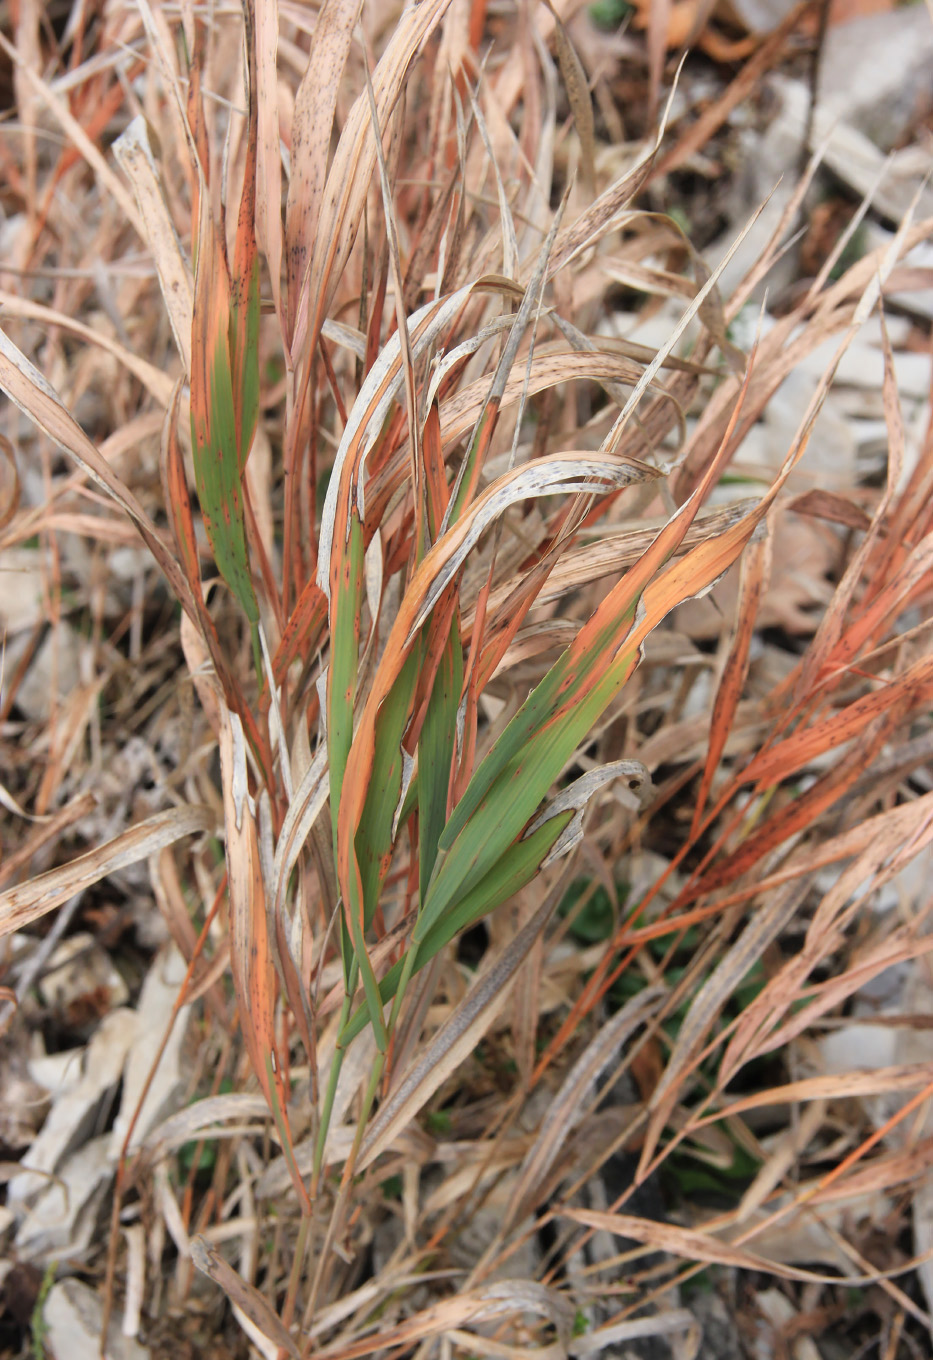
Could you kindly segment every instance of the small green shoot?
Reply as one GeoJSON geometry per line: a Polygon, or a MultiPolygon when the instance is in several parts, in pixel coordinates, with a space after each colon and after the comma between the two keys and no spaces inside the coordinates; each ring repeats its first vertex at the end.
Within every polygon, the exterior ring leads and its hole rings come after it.
{"type": "Polygon", "coordinates": [[[45,1306],[56,1277],[58,1262],[54,1260],[49,1262],[44,1273],[32,1312],[30,1321],[31,1343],[33,1360],[46,1360],[45,1342],[48,1330],[44,1315],[45,1306]]]}
{"type": "Polygon", "coordinates": [[[596,0],[589,7],[588,12],[593,22],[597,27],[607,31],[615,32],[634,11],[634,6],[626,0],[596,0]]]}

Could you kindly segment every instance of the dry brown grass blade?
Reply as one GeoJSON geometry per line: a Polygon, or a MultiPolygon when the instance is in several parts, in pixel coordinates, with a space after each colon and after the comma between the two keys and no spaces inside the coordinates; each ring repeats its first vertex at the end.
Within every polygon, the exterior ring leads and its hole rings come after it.
{"type": "Polygon", "coordinates": [[[63,312],[0,290],[0,309],[7,316],[36,321],[50,328],[59,327],[98,347],[115,358],[143,384],[161,406],[167,406],[174,384],[169,375],[117,342],[63,312]]]}
{"type": "MultiPolygon", "coordinates": [[[[823,1017],[848,1005],[851,999],[889,969],[918,960],[931,951],[930,937],[917,941],[916,932],[903,930],[861,951],[850,967],[827,981],[811,985],[809,997],[804,1005],[770,1033],[760,1046],[762,1052],[767,1053],[778,1050],[818,1023],[823,1017]]],[[[911,846],[909,852],[898,859],[891,874],[885,875],[883,884],[933,842],[933,827],[928,825],[918,844],[911,846]]],[[[871,899],[867,892],[855,899],[858,906],[864,909],[871,899]]]]}
{"type": "Polygon", "coordinates": [[[363,0],[326,0],[318,15],[311,42],[307,67],[298,88],[292,122],[291,171],[287,196],[285,229],[288,321],[290,335],[294,337],[298,319],[300,292],[306,287],[306,273],[316,241],[340,77],[348,57],[353,33],[363,0]]]}
{"type": "Polygon", "coordinates": [[[199,1235],[190,1239],[189,1246],[191,1258],[197,1268],[214,1280],[226,1294],[233,1305],[241,1310],[267,1339],[286,1351],[295,1360],[301,1360],[301,1354],[293,1339],[263,1295],[239,1275],[225,1260],[216,1247],[199,1235]]]}
{"type": "Polygon", "coordinates": [[[94,794],[88,792],[80,795],[64,807],[45,817],[31,819],[39,823],[15,851],[5,856],[0,864],[0,887],[17,877],[21,871],[27,868],[34,857],[44,846],[58,840],[64,830],[91,813],[98,803],[94,794]]]}
{"type": "Polygon", "coordinates": [[[424,1046],[408,1071],[400,1076],[396,1085],[371,1122],[361,1149],[357,1169],[364,1170],[413,1118],[431,1096],[472,1050],[503,1008],[519,971],[533,945],[555,910],[569,869],[565,867],[557,889],[552,890],[545,901],[499,955],[488,971],[480,976],[462,1003],[456,1008],[431,1041],[424,1046]]]}
{"type": "MultiPolygon", "coordinates": [[[[192,159],[192,170],[197,171],[199,148],[187,115],[187,99],[180,74],[177,41],[163,7],[153,5],[150,0],[137,0],[135,10],[142,22],[150,47],[153,67],[158,70],[166,97],[162,111],[170,128],[180,155],[183,147],[192,159]]],[[[182,7],[182,21],[189,81],[193,80],[198,87],[194,97],[200,98],[201,49],[190,7],[186,0],[182,7]]],[[[201,169],[205,168],[206,156],[201,163],[201,169]]]]}
{"type": "Polygon", "coordinates": [[[0,386],[29,419],[70,456],[129,514],[183,607],[194,621],[198,621],[199,612],[187,582],[178,564],[166,548],[154,525],[134,495],[116,475],[66,409],[55,391],[29,360],[14,345],[0,329],[0,386]]]}
{"type": "MultiPolygon", "coordinates": [[[[595,488],[611,490],[628,484],[628,468],[612,455],[565,450],[549,458],[526,463],[496,479],[469,507],[451,529],[438,540],[419,568],[397,614],[390,637],[392,667],[400,666],[410,650],[414,638],[483,535],[513,505],[544,495],[571,492],[591,493],[595,488]]],[[[384,656],[379,675],[380,684],[388,689],[394,678],[384,656]]],[[[377,700],[369,699],[374,713],[382,699],[382,694],[377,700]]]]}
{"type": "MultiPolygon", "coordinates": [[[[505,409],[519,401],[523,395],[531,396],[558,384],[578,380],[595,380],[634,386],[642,376],[644,367],[622,356],[603,352],[577,352],[571,349],[544,347],[536,352],[529,363],[525,356],[520,359],[509,374],[501,398],[501,409],[505,409]]],[[[471,432],[489,394],[489,378],[482,378],[456,391],[440,405],[442,443],[447,448],[471,432]]]]}
{"type": "Polygon", "coordinates": [[[273,914],[277,917],[283,909],[288,881],[303,847],[311,834],[313,826],[325,807],[329,793],[327,755],[326,747],[322,746],[302,777],[290,801],[276,847],[273,870],[272,901],[273,914]]]}
{"type": "Polygon", "coordinates": [[[639,1178],[644,1176],[677,1099],[679,1085],[696,1064],[707,1035],[744,976],[793,917],[805,895],[808,885],[805,881],[790,883],[756,911],[736,941],[726,953],[696,995],[679,1030],[675,1045],[650,1101],[651,1118],[645,1137],[639,1165],[639,1178]]]}
{"type": "MultiPolygon", "coordinates": [[[[293,569],[285,578],[284,609],[289,612],[291,586],[305,588],[302,558],[318,557],[318,566],[329,567],[329,549],[319,542],[307,555],[301,551],[308,538],[298,516],[299,469],[307,451],[308,378],[329,308],[363,220],[366,196],[377,157],[369,90],[358,96],[345,125],[325,185],[314,243],[300,286],[292,340],[297,389],[296,409],[285,433],[286,492],[284,542],[286,559],[293,569]]],[[[430,0],[405,11],[371,77],[377,127],[388,128],[405,84],[406,74],[419,49],[441,19],[450,0],[430,0]]],[[[373,343],[378,343],[378,326],[372,331],[373,343]]],[[[388,271],[383,271],[383,289],[388,271]]],[[[338,479],[332,474],[332,488],[338,479]]]]}
{"type": "MultiPolygon", "coordinates": [[[[185,897],[175,859],[170,846],[149,857],[149,876],[154,896],[170,934],[186,962],[191,965],[200,952],[198,933],[192,920],[190,907],[185,897]]],[[[226,972],[229,962],[229,950],[225,941],[216,947],[213,957],[205,960],[199,972],[192,975],[187,994],[191,1001],[205,994],[215,1016],[224,1029],[229,1030],[232,1022],[229,1008],[219,976],[226,972]]]]}
{"type": "Polygon", "coordinates": [[[549,263],[548,278],[553,279],[566,266],[590,246],[605,238],[614,225],[620,225],[634,198],[647,181],[663,140],[676,89],[676,80],[665,109],[657,125],[654,141],[646,149],[635,165],[626,170],[585,209],[575,221],[561,231],[557,238],[549,263]]]}
{"type": "Polygon", "coordinates": [[[103,845],[58,868],[50,870],[22,885],[9,889],[0,896],[0,936],[19,929],[43,916],[88,886],[129,865],[137,863],[187,835],[215,830],[216,817],[208,807],[182,806],[159,813],[145,820],[103,845]]]}
{"type": "Polygon", "coordinates": [[[111,168],[101,151],[88,136],[81,124],[72,114],[67,104],[31,66],[18,49],[0,31],[0,48],[13,65],[14,69],[21,73],[39,101],[49,110],[67,137],[86,160],[96,180],[109,191],[141,238],[145,243],[146,237],[145,226],[132,198],[111,168]]]}
{"type": "Polygon", "coordinates": [[[610,1347],[614,1347],[630,1341],[667,1336],[677,1332],[687,1332],[683,1345],[683,1354],[691,1360],[697,1360],[702,1339],[702,1330],[694,1315],[687,1308],[673,1308],[659,1314],[607,1324],[593,1331],[574,1338],[569,1347],[569,1354],[575,1358],[597,1354],[610,1347]]]}
{"type": "Polygon", "coordinates": [[[424,509],[423,464],[418,403],[410,337],[404,302],[404,287],[396,217],[389,171],[383,146],[383,133],[376,104],[367,51],[365,68],[367,96],[369,103],[385,220],[386,243],[394,288],[396,324],[400,342],[400,355],[404,381],[408,427],[409,470],[416,521],[416,535],[420,538],[425,531],[424,509]]]}
{"type": "Polygon", "coordinates": [[[75,685],[62,706],[56,722],[47,764],[35,798],[35,810],[40,815],[46,814],[65,773],[71,764],[85,735],[102,688],[102,682],[99,678],[91,683],[75,685]]]}
{"type": "Polygon", "coordinates": [[[730,1117],[774,1105],[790,1105],[822,1100],[864,1099],[882,1095],[911,1092],[926,1088],[930,1080],[929,1065],[922,1063],[868,1070],[862,1069],[838,1073],[822,1073],[818,1076],[800,1079],[750,1094],[726,1099],[723,1109],[701,1115],[687,1124],[688,1130],[719,1122],[726,1112],[730,1117]]]}
{"type": "Polygon", "coordinates": [[[507,1232],[511,1225],[525,1217],[533,1205],[533,1199],[574,1125],[583,1115],[594,1085],[609,1063],[617,1058],[621,1047],[638,1026],[649,1018],[665,994],[664,987],[648,986],[628,1001],[600,1030],[568,1073],[561,1087],[552,1100],[533,1144],[522,1164],[503,1218],[502,1231],[507,1232]]]}
{"type": "MultiPolygon", "coordinates": [[[[839,1179],[823,1179],[800,1187],[795,1198],[805,1205],[827,1204],[891,1189],[899,1185],[916,1185],[917,1179],[928,1172],[933,1160],[933,1137],[919,1139],[905,1149],[880,1156],[858,1169],[848,1171],[839,1179]]],[[[928,1080],[911,1102],[914,1108],[933,1093],[928,1080]]],[[[916,1267],[917,1262],[907,1262],[898,1274],[916,1267]]],[[[879,1140],[872,1138],[872,1145],[879,1140]]],[[[893,1118],[900,1119],[900,1113],[893,1118]]]]}
{"type": "Polygon", "coordinates": [[[8,473],[7,478],[0,478],[0,496],[4,496],[0,503],[0,531],[5,530],[15,516],[20,504],[22,489],[12,442],[4,436],[0,435],[0,455],[6,462],[8,473]],[[9,484],[8,494],[5,483],[9,484]]]}
{"type": "Polygon", "coordinates": [[[407,1349],[420,1340],[445,1334],[466,1326],[503,1319],[516,1314],[536,1313],[547,1318],[564,1337],[562,1349],[566,1350],[573,1318],[569,1306],[559,1293],[533,1281],[518,1279],[507,1279],[456,1294],[423,1309],[392,1327],[383,1325],[377,1331],[369,1324],[369,1334],[359,1338],[341,1339],[319,1348],[315,1354],[328,1360],[352,1360],[372,1353],[401,1347],[407,1349]]]}
{"type": "MultiPolygon", "coordinates": [[[[889,286],[891,272],[897,259],[930,236],[933,224],[930,220],[911,225],[906,220],[893,243],[878,248],[852,266],[838,283],[828,290],[813,308],[800,307],[781,319],[760,340],[755,374],[733,444],[737,448],[787,375],[820,345],[842,332],[845,346],[868,315],[881,290],[889,286]]],[[[723,423],[734,406],[740,383],[734,378],[727,378],[711,396],[699,418],[686,455],[674,476],[674,491],[678,500],[690,493],[719,447],[723,423]]],[[[730,304],[729,317],[734,316],[734,304],[730,304]]]]}
{"type": "Polygon", "coordinates": [[[864,899],[864,884],[873,882],[878,885],[895,872],[901,856],[912,857],[924,837],[928,839],[933,828],[933,794],[876,819],[873,840],[865,846],[821,901],[810,924],[803,949],[780,970],[742,1014],[722,1060],[721,1080],[724,1085],[741,1064],[772,1046],[768,1036],[797,998],[803,981],[820,961],[851,917],[857,903],[864,899]]]}
{"type": "Polygon", "coordinates": [[[555,41],[560,68],[580,142],[584,185],[591,194],[595,189],[595,129],[593,109],[586,72],[565,28],[557,12],[549,4],[554,20],[555,41]]]}
{"type": "Polygon", "coordinates": [[[863,533],[871,527],[872,519],[865,511],[844,495],[821,489],[815,489],[794,497],[788,504],[788,508],[798,514],[837,523],[863,533]]]}
{"type": "Polygon", "coordinates": [[[244,1092],[231,1092],[202,1098],[168,1116],[149,1131],[143,1141],[145,1146],[159,1155],[175,1150],[194,1138],[206,1136],[231,1136],[234,1127],[224,1121],[237,1121],[238,1125],[261,1126],[268,1127],[269,1111],[264,1097],[244,1092]]]}
{"type": "MultiPolygon", "coordinates": [[[[250,98],[255,97],[258,108],[257,180],[256,185],[256,227],[259,246],[266,258],[276,312],[281,317],[281,276],[283,251],[282,194],[282,175],[279,121],[279,99],[277,66],[279,23],[278,0],[249,0],[248,12],[251,16],[255,47],[255,94],[251,91],[250,98]]],[[[321,80],[319,85],[336,90],[338,82],[321,80]]]]}
{"type": "MultiPolygon", "coordinates": [[[[364,91],[356,100],[342,132],[322,196],[312,252],[307,269],[307,301],[298,300],[294,341],[301,354],[310,355],[317,343],[325,316],[363,219],[363,207],[376,162],[376,154],[368,94],[364,91]]],[[[451,0],[427,0],[404,11],[371,78],[380,128],[390,127],[392,114],[404,88],[407,72],[417,53],[442,18],[451,0]]],[[[335,24],[349,24],[350,14],[344,7],[335,17],[335,24]]]]}
{"type": "Polygon", "coordinates": [[[113,145],[114,155],[132,186],[147,235],[147,243],[152,254],[173,335],[187,375],[191,369],[191,337],[193,306],[193,278],[166,204],[157,166],[152,151],[144,118],[140,115],[132,121],[113,145]]]}
{"type": "Polygon", "coordinates": [[[719,1265],[744,1270],[760,1271],[790,1280],[837,1285],[843,1283],[851,1285],[867,1283],[866,1278],[861,1276],[844,1279],[786,1265],[749,1251],[742,1246],[725,1243],[710,1232],[689,1229],[628,1215],[565,1207],[561,1209],[560,1216],[592,1228],[609,1232],[641,1243],[652,1250],[664,1251],[693,1262],[719,1265]]]}
{"type": "Polygon", "coordinates": [[[746,63],[723,95],[705,110],[649,173],[648,178],[652,180],[664,176],[680,166],[694,154],[704,148],[733,111],[754,89],[762,77],[784,54],[787,39],[809,7],[809,0],[800,0],[746,63]]]}
{"type": "Polygon", "coordinates": [[[494,151],[488,128],[479,103],[471,88],[469,92],[473,116],[487,154],[487,160],[495,180],[499,209],[500,229],[498,243],[501,253],[503,275],[510,280],[516,278],[518,259],[518,245],[514,220],[497,158],[494,151]]]}
{"type": "MultiPolygon", "coordinates": [[[[702,317],[707,326],[713,325],[712,338],[721,346],[733,369],[739,375],[744,357],[725,337],[722,306],[718,295],[718,280],[731,259],[753,228],[765,205],[749,218],[716,268],[710,272],[695,255],[694,260],[699,286],[692,300],[636,383],[631,395],[603,441],[602,447],[618,450],[624,430],[635,414],[645,392],[654,384],[655,378],[695,316],[702,317]]],[[[744,410],[757,359],[757,350],[749,359],[731,414],[726,421],[727,435],[721,440],[713,461],[717,462],[725,457],[738,420],[739,411],[744,410]]],[[[788,466],[802,453],[802,442],[797,442],[787,460],[780,476],[785,478],[788,466]]],[[[699,347],[701,358],[705,352],[705,345],[702,340],[699,347]]],[[[704,485],[701,479],[696,487],[704,485]]]]}
{"type": "MultiPolygon", "coordinates": [[[[658,527],[639,529],[606,530],[599,538],[566,552],[557,559],[536,598],[536,603],[541,606],[551,604],[585,585],[613,576],[634,565],[657,537],[658,527]]],[[[702,542],[733,526],[753,509],[757,501],[743,500],[723,508],[701,512],[688,529],[675,555],[683,555],[702,542]]],[[[495,619],[505,610],[511,597],[523,585],[524,575],[516,575],[491,591],[487,612],[495,619]]],[[[464,615],[464,636],[469,637],[472,626],[472,611],[468,608],[464,615]]],[[[654,469],[645,469],[653,476],[658,475],[654,469]]]]}
{"type": "Polygon", "coordinates": [[[824,1097],[815,1100],[792,1120],[775,1140],[771,1140],[767,1158],[756,1174],[752,1183],[744,1193],[737,1212],[737,1221],[746,1222],[778,1189],[786,1177],[793,1175],[801,1157],[825,1125],[829,1101],[824,1097]]]}

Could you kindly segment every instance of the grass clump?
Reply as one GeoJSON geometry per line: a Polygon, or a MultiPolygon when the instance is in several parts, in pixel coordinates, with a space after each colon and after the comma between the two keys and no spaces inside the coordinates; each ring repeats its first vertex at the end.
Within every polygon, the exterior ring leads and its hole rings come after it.
{"type": "MultiPolygon", "coordinates": [[[[754,642],[773,564],[774,531],[840,359],[926,222],[802,296],[746,356],[727,337],[756,283],[781,251],[792,209],[747,281],[727,300],[677,223],[639,207],[662,136],[604,170],[581,56],[553,9],[504,11],[505,43],[483,47],[483,14],[431,0],[385,15],[329,1],[315,23],[270,8],[119,12],[97,46],[126,55],[119,82],[89,66],[79,86],[93,137],[78,150],[111,197],[95,229],[118,287],[115,330],[68,321],[76,291],[63,271],[55,304],[10,294],[0,348],[0,384],[29,419],[51,497],[8,517],[8,543],[45,545],[77,528],[102,556],[145,544],[125,630],[103,639],[104,606],[89,593],[90,644],[156,676],[139,701],[175,704],[166,799],[85,851],[7,888],[3,923],[21,929],[127,865],[145,863],[187,972],[177,1006],[196,1005],[223,1059],[180,1125],[123,1145],[113,1200],[108,1282],[117,1276],[121,1206],[168,1156],[179,1173],[166,1223],[269,1353],[355,1355],[453,1342],[523,1347],[590,1336],[575,1262],[598,1230],[665,1254],[664,1286],[680,1278],[678,1260],[810,1278],[755,1246],[769,1219],[828,1202],[843,1170],[792,1182],[752,1116],[767,1101],[846,1100],[858,1077],[838,1076],[819,1098],[802,1076],[776,1092],[735,1094],[738,1076],[836,1013],[869,975],[922,949],[918,917],[892,935],[872,922],[846,957],[858,910],[929,842],[928,792],[904,794],[914,744],[926,739],[933,663],[915,613],[929,599],[929,459],[906,466],[890,346],[883,347],[889,482],[867,511],[819,499],[800,510],[859,527],[840,555],[840,581],[802,655],[778,676],[756,667],[754,642]],[[839,346],[763,495],[713,505],[713,493],[753,486],[732,463],[791,365],[833,338],[839,346]],[[701,718],[683,715],[690,686],[664,656],[665,621],[742,561],[701,718]],[[701,1154],[724,1205],[688,1227],[625,1211],[625,1197],[665,1165],[682,1201],[694,1199],[701,1154]],[[680,308],[666,341],[655,349],[613,337],[607,287],[618,280],[680,308]],[[616,882],[658,817],[671,815],[678,843],[647,886],[620,902],[616,882]],[[95,441],[76,417],[84,380],[97,394],[116,372],[122,424],[95,441]],[[634,1159],[629,1185],[612,1209],[588,1207],[576,1193],[620,1150],[634,1159]],[[99,150],[91,99],[108,99],[122,179],[99,150]],[[474,976],[456,955],[457,940],[482,921],[488,941],[474,976]],[[84,379],[66,372],[59,335],[76,330],[90,357],[84,379]],[[542,1220],[557,1230],[554,1260],[527,1254],[542,1220]],[[182,678],[157,671],[149,649],[170,648],[182,678]],[[486,1214],[486,1236],[468,1257],[462,1242],[486,1214]],[[816,887],[828,865],[841,875],[826,893],[816,887]],[[221,1245],[243,1236],[237,1266],[221,1245]],[[173,353],[142,357],[160,336],[173,353]]],[[[50,715],[46,772],[27,796],[38,815],[63,816],[71,755],[100,723],[91,699],[62,726],[50,715]]],[[[622,1327],[663,1293],[653,1264],[604,1325],[622,1327]]],[[[41,260],[57,217],[54,193],[34,211],[23,277],[41,260]]],[[[33,148],[27,171],[72,184],[75,169],[33,148]]],[[[34,71],[32,98],[72,131],[55,91],[34,71]]],[[[881,1181],[900,1174],[890,1149],[867,1162],[881,1181]]],[[[837,1166],[856,1165],[874,1148],[868,1128],[837,1166]]]]}

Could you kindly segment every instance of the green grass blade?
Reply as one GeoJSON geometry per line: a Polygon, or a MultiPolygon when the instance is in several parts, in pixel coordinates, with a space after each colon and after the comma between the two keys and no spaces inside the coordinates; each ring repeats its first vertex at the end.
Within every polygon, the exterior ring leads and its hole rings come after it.
{"type": "Polygon", "coordinates": [[[198,358],[193,356],[191,415],[196,483],[205,528],[218,569],[252,624],[259,621],[259,613],[249,563],[241,489],[233,388],[226,336],[216,336],[213,354],[205,357],[203,389],[196,398],[198,358]]]}
{"type": "Polygon", "coordinates": [[[421,650],[415,646],[379,715],[375,752],[366,801],[356,839],[356,853],[362,882],[364,927],[368,929],[372,921],[381,886],[389,866],[395,839],[396,814],[403,791],[403,756],[401,744],[408,720],[412,697],[421,663],[421,650]]]}
{"type": "Polygon", "coordinates": [[[196,484],[207,535],[219,571],[252,624],[258,622],[259,612],[250,569],[242,498],[237,407],[229,347],[230,308],[229,289],[221,244],[204,195],[201,209],[192,337],[191,424],[196,484]]]}
{"type": "Polygon", "coordinates": [[[427,706],[419,744],[418,804],[419,812],[420,895],[423,903],[435,863],[440,838],[447,820],[447,802],[452,768],[456,755],[458,707],[463,680],[463,655],[459,637],[459,617],[455,614],[427,706]]]}
{"type": "MultiPolygon", "coordinates": [[[[422,968],[459,933],[497,908],[533,879],[555,843],[572,818],[571,810],[550,819],[530,836],[512,845],[494,868],[467,893],[445,917],[437,922],[413,948],[414,954],[407,971],[411,976],[422,968]]],[[[394,997],[405,969],[405,959],[401,959],[387,972],[378,986],[382,1002],[386,1003],[394,997]]],[[[339,1044],[346,1045],[364,1029],[370,1020],[366,1008],[360,1008],[340,1033],[339,1044]]]]}

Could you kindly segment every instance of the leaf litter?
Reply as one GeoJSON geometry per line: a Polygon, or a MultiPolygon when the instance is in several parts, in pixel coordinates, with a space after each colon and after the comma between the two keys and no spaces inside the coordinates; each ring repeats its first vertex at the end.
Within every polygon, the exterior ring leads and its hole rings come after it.
{"type": "Polygon", "coordinates": [[[642,6],[630,33],[603,7],[325,4],[316,15],[252,0],[214,13],[124,5],[43,25],[29,2],[1,44],[19,125],[7,142],[0,378],[5,397],[3,671],[2,1068],[17,1117],[4,1120],[4,1317],[52,1354],[64,1327],[111,1354],[301,1355],[740,1356],[753,1344],[807,1360],[876,1347],[894,1360],[930,1346],[929,968],[931,524],[929,192],[918,168],[924,117],[880,71],[875,93],[840,76],[863,34],[891,44],[912,91],[929,36],[909,9],[861,18],[836,11],[815,35],[805,6],[716,7],[642,6]],[[824,192],[842,193],[847,214],[817,212],[824,192]],[[805,52],[823,44],[815,89],[805,52]]]}

